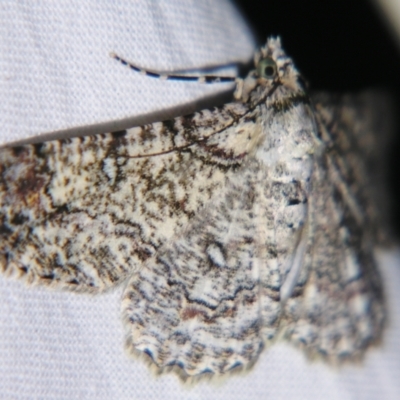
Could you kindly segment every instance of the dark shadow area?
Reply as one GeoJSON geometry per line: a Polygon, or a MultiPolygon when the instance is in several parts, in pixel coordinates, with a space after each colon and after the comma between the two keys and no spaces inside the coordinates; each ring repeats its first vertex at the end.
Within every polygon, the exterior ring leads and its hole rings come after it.
{"type": "MultiPolygon", "coordinates": [[[[393,93],[397,105],[400,98],[400,44],[396,43],[389,28],[373,4],[367,1],[349,0],[326,0],[322,1],[302,0],[237,0],[236,3],[253,28],[259,44],[263,44],[268,36],[279,35],[287,52],[294,60],[313,90],[324,90],[332,92],[354,92],[374,87],[383,88],[393,93]]],[[[400,126],[399,124],[391,146],[391,153],[388,161],[390,173],[390,188],[393,201],[393,219],[398,235],[400,231],[400,126]]]]}

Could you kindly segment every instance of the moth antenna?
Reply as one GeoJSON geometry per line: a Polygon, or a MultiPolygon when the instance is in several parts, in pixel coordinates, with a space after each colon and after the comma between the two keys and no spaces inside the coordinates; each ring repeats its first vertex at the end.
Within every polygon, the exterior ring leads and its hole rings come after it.
{"type": "MultiPolygon", "coordinates": [[[[114,53],[112,52],[110,56],[122,64],[139,73],[150,77],[165,80],[172,80],[193,82],[206,83],[224,83],[235,82],[236,78],[237,77],[227,76],[203,75],[199,76],[175,74],[171,74],[155,71],[153,71],[141,68],[135,65],[114,53]]],[[[184,73],[184,71],[181,72],[184,73]]]]}

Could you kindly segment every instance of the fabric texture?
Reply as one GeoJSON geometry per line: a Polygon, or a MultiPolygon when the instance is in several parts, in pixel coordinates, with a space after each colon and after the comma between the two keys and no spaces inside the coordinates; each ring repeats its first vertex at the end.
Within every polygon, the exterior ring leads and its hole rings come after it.
{"type": "MultiPolygon", "coordinates": [[[[198,68],[248,60],[253,53],[254,43],[251,32],[233,5],[227,1],[213,2],[209,0],[162,2],[153,1],[115,2],[84,0],[78,3],[62,0],[55,2],[3,1],[0,5],[0,95],[2,99],[0,109],[0,144],[35,137],[43,133],[90,126],[100,131],[138,121],[134,118],[160,111],[159,118],[186,112],[201,102],[229,89],[226,84],[206,85],[191,83],[162,81],[137,74],[113,60],[108,54],[113,51],[143,67],[159,70],[177,70],[198,68]]],[[[166,374],[156,378],[142,361],[130,359],[123,350],[123,331],[120,315],[121,287],[107,294],[96,296],[50,291],[43,288],[29,288],[20,282],[0,277],[0,399],[17,399],[281,399],[396,399],[400,391],[400,268],[400,251],[380,253],[379,261],[386,286],[390,319],[382,347],[370,350],[361,366],[347,366],[336,371],[319,362],[309,363],[301,352],[280,341],[262,353],[254,368],[250,372],[229,377],[220,384],[204,381],[191,388],[184,387],[174,374],[166,374]]],[[[79,135],[86,128],[71,131],[79,135]]],[[[224,73],[235,73],[229,67],[224,73]]]]}

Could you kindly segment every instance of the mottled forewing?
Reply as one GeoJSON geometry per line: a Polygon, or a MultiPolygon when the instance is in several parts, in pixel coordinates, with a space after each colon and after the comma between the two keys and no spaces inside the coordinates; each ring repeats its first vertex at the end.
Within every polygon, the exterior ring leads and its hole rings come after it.
{"type": "Polygon", "coordinates": [[[195,215],[225,184],[226,176],[243,162],[255,132],[255,125],[245,105],[233,103],[211,110],[207,110],[170,121],[148,125],[121,132],[0,149],[0,267],[6,273],[26,277],[28,281],[79,290],[101,290],[115,284],[134,272],[195,215]],[[243,123],[242,118],[245,114],[247,118],[242,134],[237,134],[243,123]],[[232,141],[232,131],[236,132],[235,141],[232,141]]]}
{"type": "Polygon", "coordinates": [[[308,249],[304,261],[304,269],[309,271],[307,280],[299,281],[292,296],[287,302],[282,323],[286,330],[287,337],[297,345],[304,348],[311,356],[319,355],[334,363],[362,357],[366,348],[380,340],[386,316],[382,283],[374,256],[377,237],[377,228],[380,223],[373,183],[370,179],[371,162],[377,169],[383,146],[379,142],[381,136],[387,133],[380,131],[386,127],[377,123],[382,117],[372,94],[355,97],[332,97],[332,102],[326,94],[319,97],[322,101],[315,104],[319,135],[326,144],[324,153],[315,157],[312,180],[312,189],[309,200],[310,230],[308,249]]]}
{"type": "Polygon", "coordinates": [[[297,181],[287,178],[286,171],[281,165],[267,166],[256,157],[249,157],[234,173],[226,175],[226,184],[208,204],[170,241],[160,248],[155,258],[148,261],[140,271],[130,281],[124,294],[123,315],[126,329],[128,349],[133,353],[146,353],[157,367],[178,366],[185,377],[207,372],[221,374],[239,366],[248,367],[256,360],[263,346],[268,345],[275,336],[279,328],[281,312],[281,289],[302,237],[307,215],[307,188],[297,181]]]}
{"type": "Polygon", "coordinates": [[[247,366],[256,360],[266,340],[273,338],[278,327],[280,308],[278,289],[274,287],[274,273],[266,268],[266,264],[277,255],[271,253],[263,232],[267,223],[265,209],[270,209],[274,199],[267,200],[262,191],[264,172],[258,163],[254,161],[239,168],[238,175],[229,180],[229,184],[218,192],[218,196],[201,211],[180,234],[161,248],[154,260],[150,260],[130,281],[123,297],[123,316],[127,337],[127,347],[133,353],[146,353],[158,367],[177,366],[185,377],[207,372],[221,374],[239,366],[247,366]]]}
{"type": "Polygon", "coordinates": [[[392,230],[390,226],[390,220],[392,208],[388,191],[389,161],[390,144],[393,140],[396,123],[395,111],[393,106],[394,100],[387,92],[370,90],[357,95],[337,95],[325,93],[317,93],[313,98],[322,138],[331,149],[331,164],[338,172],[333,178],[342,180],[356,198],[357,203],[367,215],[369,225],[374,233],[376,241],[380,243],[391,243],[392,230]]]}

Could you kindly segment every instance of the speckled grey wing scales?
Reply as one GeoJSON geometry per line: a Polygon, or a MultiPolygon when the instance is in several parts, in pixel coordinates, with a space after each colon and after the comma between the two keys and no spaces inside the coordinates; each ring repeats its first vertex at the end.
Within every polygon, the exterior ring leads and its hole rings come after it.
{"type": "Polygon", "coordinates": [[[123,297],[123,316],[127,332],[127,346],[132,353],[145,352],[158,367],[177,366],[182,368],[184,375],[195,375],[207,372],[220,374],[240,365],[247,365],[255,361],[264,345],[264,340],[273,338],[278,328],[280,310],[279,287],[274,267],[268,268],[268,263],[275,262],[274,243],[268,243],[268,237],[263,232],[267,223],[265,209],[277,204],[282,199],[266,199],[261,190],[265,173],[257,163],[248,163],[241,169],[240,178],[232,181],[175,237],[161,248],[154,260],[150,260],[130,281],[123,297]]]}
{"type": "Polygon", "coordinates": [[[240,117],[249,110],[243,104],[234,104],[169,121],[132,129],[124,132],[69,139],[2,149],[0,153],[0,264],[4,273],[24,277],[28,282],[81,291],[100,291],[118,283],[139,269],[143,262],[154,255],[158,248],[178,230],[223,186],[231,168],[241,163],[249,135],[230,144],[226,143],[231,126],[240,127],[240,117]],[[213,167],[219,163],[223,164],[221,168],[213,167]]]}
{"type": "Polygon", "coordinates": [[[313,98],[321,137],[327,144],[328,149],[322,156],[315,159],[309,203],[310,214],[309,218],[310,234],[308,249],[304,260],[303,273],[308,272],[298,282],[292,297],[286,302],[282,322],[287,337],[311,356],[319,355],[334,363],[361,358],[367,346],[379,342],[386,317],[383,287],[374,256],[375,245],[388,234],[383,232],[385,212],[379,214],[377,190],[382,193],[376,171],[381,172],[387,140],[391,129],[388,123],[382,121],[383,115],[387,117],[389,107],[382,112],[382,105],[389,105],[389,98],[381,93],[372,91],[356,96],[331,96],[322,93],[313,98]]]}
{"type": "Polygon", "coordinates": [[[389,244],[393,235],[390,224],[391,208],[388,193],[388,165],[387,161],[394,130],[394,114],[393,99],[385,92],[377,90],[371,90],[355,95],[343,95],[323,93],[319,93],[313,96],[313,100],[316,110],[323,137],[332,149],[330,165],[334,172],[332,177],[337,183],[340,176],[341,187],[348,186],[349,190],[357,200],[352,202],[358,204],[359,211],[354,210],[357,215],[363,213],[368,215],[368,219],[363,222],[372,233],[376,243],[389,244]]]}

